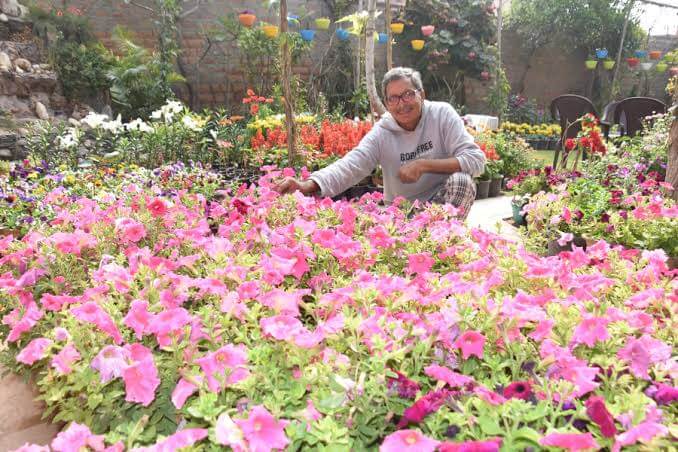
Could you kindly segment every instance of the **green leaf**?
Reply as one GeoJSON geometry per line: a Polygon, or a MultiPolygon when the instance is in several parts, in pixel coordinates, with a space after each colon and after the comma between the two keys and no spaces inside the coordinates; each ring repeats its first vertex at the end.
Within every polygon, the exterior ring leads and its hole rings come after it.
{"type": "Polygon", "coordinates": [[[481,429],[485,434],[490,435],[496,435],[503,434],[504,430],[500,427],[496,420],[489,417],[483,416],[478,418],[478,423],[481,429]]]}

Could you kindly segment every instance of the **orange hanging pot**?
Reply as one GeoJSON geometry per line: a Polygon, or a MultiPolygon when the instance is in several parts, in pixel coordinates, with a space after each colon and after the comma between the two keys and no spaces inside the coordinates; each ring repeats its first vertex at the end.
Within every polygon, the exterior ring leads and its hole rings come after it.
{"type": "Polygon", "coordinates": [[[238,17],[239,21],[243,26],[247,27],[251,27],[254,23],[256,21],[256,17],[257,16],[252,13],[247,12],[245,13],[240,13],[238,17]]]}

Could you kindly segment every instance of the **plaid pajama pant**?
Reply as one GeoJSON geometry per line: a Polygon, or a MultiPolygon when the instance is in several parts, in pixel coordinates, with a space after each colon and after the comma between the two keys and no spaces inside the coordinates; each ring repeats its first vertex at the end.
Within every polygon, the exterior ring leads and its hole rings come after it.
{"type": "Polygon", "coordinates": [[[444,204],[450,204],[461,209],[458,215],[459,219],[466,220],[476,196],[476,186],[474,180],[469,174],[462,172],[457,172],[450,175],[443,186],[430,200],[431,203],[444,204]]]}

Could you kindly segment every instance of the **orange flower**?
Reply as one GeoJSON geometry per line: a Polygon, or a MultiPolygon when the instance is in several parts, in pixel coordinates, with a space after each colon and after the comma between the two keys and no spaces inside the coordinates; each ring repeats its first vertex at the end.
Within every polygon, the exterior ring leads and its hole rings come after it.
{"type": "Polygon", "coordinates": [[[247,95],[251,97],[255,96],[255,92],[251,89],[247,89],[246,94],[247,92],[247,95]]]}

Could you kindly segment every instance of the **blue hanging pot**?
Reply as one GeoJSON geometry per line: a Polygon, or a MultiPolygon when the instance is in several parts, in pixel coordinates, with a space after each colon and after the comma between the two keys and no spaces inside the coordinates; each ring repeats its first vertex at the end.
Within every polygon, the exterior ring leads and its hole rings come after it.
{"type": "Polygon", "coordinates": [[[378,42],[381,44],[386,44],[388,41],[388,35],[385,33],[379,33],[378,36],[378,42]]]}
{"type": "Polygon", "coordinates": [[[313,40],[314,38],[315,30],[307,29],[303,29],[305,30],[300,30],[300,33],[303,40],[309,42],[313,40]]]}
{"type": "Polygon", "coordinates": [[[299,25],[299,16],[297,15],[292,14],[288,14],[287,18],[288,24],[288,25],[293,26],[299,25]]]}
{"type": "Polygon", "coordinates": [[[608,50],[605,48],[601,48],[603,49],[596,49],[596,57],[599,59],[603,59],[607,58],[608,54],[608,50]]]}
{"type": "Polygon", "coordinates": [[[647,57],[648,56],[648,52],[644,50],[636,50],[635,52],[635,56],[638,58],[643,59],[647,57]]]}
{"type": "Polygon", "coordinates": [[[344,41],[348,40],[350,35],[348,31],[344,29],[340,28],[336,29],[336,34],[339,40],[344,41]]]}

